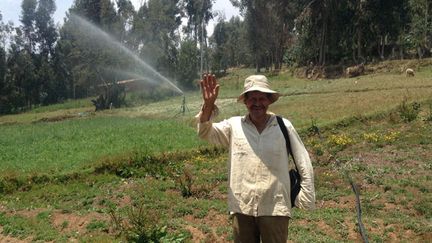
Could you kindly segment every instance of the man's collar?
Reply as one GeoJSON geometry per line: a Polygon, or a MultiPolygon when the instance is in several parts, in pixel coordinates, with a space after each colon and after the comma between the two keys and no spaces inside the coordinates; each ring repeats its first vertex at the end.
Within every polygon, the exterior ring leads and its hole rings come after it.
{"type": "MultiPolygon", "coordinates": [[[[250,118],[249,114],[245,114],[247,115],[243,116],[241,120],[243,120],[241,121],[249,124],[253,124],[250,118]]],[[[277,115],[271,112],[267,112],[268,115],[269,113],[271,117],[269,118],[269,122],[273,124],[274,123],[276,122],[275,116],[276,118],[276,116],[277,115]]]]}

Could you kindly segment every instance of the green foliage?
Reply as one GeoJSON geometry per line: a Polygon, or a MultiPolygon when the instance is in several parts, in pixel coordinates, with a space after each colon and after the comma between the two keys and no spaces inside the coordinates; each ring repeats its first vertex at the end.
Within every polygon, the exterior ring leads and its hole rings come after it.
{"type": "Polygon", "coordinates": [[[3,171],[8,169],[17,170],[25,173],[31,171],[35,173],[53,171],[72,172],[88,164],[92,160],[101,160],[105,157],[128,153],[128,150],[133,155],[135,151],[144,156],[150,153],[160,153],[167,150],[187,150],[203,144],[202,141],[197,140],[194,129],[172,120],[163,122],[152,120],[145,120],[137,118],[105,117],[90,119],[79,119],[56,123],[40,123],[29,126],[25,125],[12,125],[2,127],[0,143],[4,144],[0,148],[0,159],[3,171]]]}
{"type": "Polygon", "coordinates": [[[142,202],[137,202],[137,205],[130,207],[128,211],[127,218],[123,218],[117,210],[111,209],[110,212],[111,218],[114,224],[115,229],[117,230],[119,235],[122,235],[126,237],[128,241],[139,242],[182,242],[187,238],[182,234],[170,235],[167,230],[167,226],[159,226],[160,217],[156,211],[151,210],[145,206],[142,202]],[[124,220],[128,220],[128,224],[124,224],[124,220]]]}
{"type": "Polygon", "coordinates": [[[174,176],[177,185],[180,189],[181,193],[183,197],[188,197],[192,196],[193,192],[192,191],[192,187],[194,183],[194,177],[192,173],[191,169],[189,166],[185,166],[182,170],[183,171],[178,171],[174,176]]]}
{"type": "Polygon", "coordinates": [[[196,79],[200,78],[198,74],[199,72],[198,67],[199,69],[199,51],[196,46],[196,43],[192,40],[187,39],[181,43],[181,46],[178,55],[177,67],[176,68],[177,78],[182,87],[189,89],[195,89],[197,86],[196,79]]]}
{"type": "Polygon", "coordinates": [[[216,25],[213,32],[212,38],[210,38],[210,43],[212,43],[213,48],[210,49],[211,53],[211,70],[218,75],[219,73],[223,74],[229,67],[238,66],[239,64],[250,65],[254,64],[253,55],[248,50],[248,40],[246,36],[246,27],[244,22],[237,17],[234,17],[227,22],[221,18],[216,25]]]}
{"type": "Polygon", "coordinates": [[[52,241],[56,239],[60,239],[60,234],[56,230],[52,228],[48,218],[50,217],[48,212],[43,212],[38,214],[36,218],[28,218],[21,216],[8,216],[3,213],[0,213],[0,224],[3,228],[2,234],[9,235],[13,237],[22,238],[26,238],[30,236],[34,236],[35,241],[41,240],[42,241],[52,241]]]}
{"type": "Polygon", "coordinates": [[[104,231],[108,232],[108,225],[106,221],[104,221],[93,219],[91,222],[86,225],[86,229],[89,231],[104,231]]]}
{"type": "Polygon", "coordinates": [[[428,108],[429,107],[427,115],[425,119],[425,121],[430,122],[432,122],[432,102],[429,102],[428,108]]]}
{"type": "Polygon", "coordinates": [[[421,110],[420,107],[421,106],[419,103],[415,102],[411,104],[408,104],[406,99],[404,99],[398,108],[398,111],[402,120],[406,122],[411,122],[417,119],[418,116],[421,110]]]}

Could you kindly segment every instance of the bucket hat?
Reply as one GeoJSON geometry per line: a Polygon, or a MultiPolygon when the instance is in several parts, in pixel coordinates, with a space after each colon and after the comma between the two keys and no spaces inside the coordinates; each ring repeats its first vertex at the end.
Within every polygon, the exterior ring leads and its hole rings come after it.
{"type": "Polygon", "coordinates": [[[274,103],[279,97],[280,96],[278,92],[271,89],[267,78],[263,75],[251,75],[245,79],[244,87],[244,91],[240,94],[237,100],[239,102],[244,102],[245,97],[245,93],[253,91],[258,91],[271,94],[270,99],[271,103],[274,103]]]}

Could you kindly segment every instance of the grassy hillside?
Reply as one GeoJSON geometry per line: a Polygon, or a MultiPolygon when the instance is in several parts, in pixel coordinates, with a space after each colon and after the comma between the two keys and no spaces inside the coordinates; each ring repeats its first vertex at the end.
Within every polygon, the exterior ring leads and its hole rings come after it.
{"type": "MultiPolygon", "coordinates": [[[[0,229],[0,241],[110,242],[146,240],[157,240],[163,242],[226,242],[232,239],[229,219],[226,210],[226,151],[215,148],[198,140],[195,135],[193,117],[199,110],[201,99],[199,92],[186,93],[186,114],[180,114],[183,96],[132,108],[125,108],[95,113],[90,105],[83,101],[50,107],[27,113],[0,117],[0,229]]],[[[310,80],[294,78],[288,70],[270,78],[273,86],[282,93],[281,99],[271,107],[272,111],[290,118],[298,129],[313,159],[317,194],[317,210],[310,212],[296,211],[290,226],[290,240],[294,242],[356,242],[361,240],[357,225],[355,197],[350,184],[350,179],[359,188],[364,222],[370,242],[395,241],[425,242],[432,237],[431,216],[432,164],[432,66],[419,66],[415,77],[408,78],[398,71],[382,72],[350,79],[310,80]]],[[[254,70],[231,70],[227,76],[220,79],[221,89],[218,105],[221,109],[220,119],[245,113],[243,105],[235,102],[236,97],[241,91],[244,78],[254,70]]]]}

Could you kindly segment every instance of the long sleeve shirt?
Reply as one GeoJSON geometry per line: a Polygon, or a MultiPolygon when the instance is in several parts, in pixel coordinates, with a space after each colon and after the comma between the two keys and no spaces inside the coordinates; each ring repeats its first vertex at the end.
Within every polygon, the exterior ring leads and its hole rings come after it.
{"type": "MultiPolygon", "coordinates": [[[[231,213],[240,213],[253,216],[286,216],[291,217],[291,211],[290,188],[289,169],[295,165],[288,162],[289,158],[285,143],[285,139],[274,114],[272,114],[263,131],[259,133],[247,114],[243,117],[238,116],[216,123],[209,121],[198,124],[198,133],[199,137],[211,143],[224,146],[229,148],[228,175],[229,184],[228,197],[228,206],[231,213]]],[[[315,205],[315,195],[313,170],[309,155],[296,131],[289,120],[283,119],[289,133],[292,152],[302,179],[300,192],[295,203],[297,207],[305,209],[313,209],[315,205]]],[[[196,116],[199,120],[200,113],[196,116]]]]}

